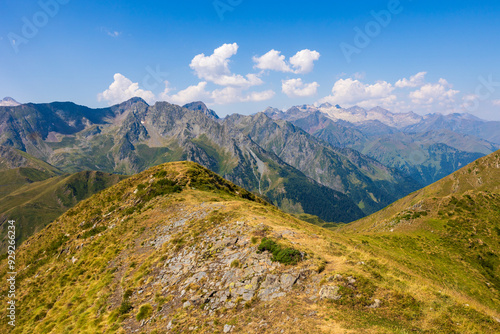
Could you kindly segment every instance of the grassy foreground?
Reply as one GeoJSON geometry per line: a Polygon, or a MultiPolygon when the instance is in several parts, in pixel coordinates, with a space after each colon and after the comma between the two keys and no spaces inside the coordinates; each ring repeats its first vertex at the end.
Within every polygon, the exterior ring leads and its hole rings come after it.
{"type": "MultiPolygon", "coordinates": [[[[404,213],[398,224],[376,218],[355,223],[340,231],[332,231],[307,223],[289,215],[194,163],[178,162],[159,166],[125,180],[81,202],[24,243],[17,251],[17,326],[13,329],[2,320],[0,329],[14,333],[220,333],[228,331],[239,333],[500,333],[497,272],[498,228],[498,194],[484,190],[453,197],[437,211],[426,204],[404,213]]],[[[4,259],[0,264],[0,280],[6,281],[7,263],[4,259]]],[[[6,310],[2,308],[0,318],[5,319],[6,310]]],[[[6,286],[0,294],[6,296],[6,286]]]]}

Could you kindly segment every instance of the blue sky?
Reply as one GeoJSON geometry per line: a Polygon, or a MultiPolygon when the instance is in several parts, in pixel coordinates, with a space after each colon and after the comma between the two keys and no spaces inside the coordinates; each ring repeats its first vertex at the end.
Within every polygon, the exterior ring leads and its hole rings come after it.
{"type": "Polygon", "coordinates": [[[237,112],[247,114],[260,111],[269,106],[284,108],[296,105],[328,102],[346,107],[357,105],[369,108],[379,105],[395,112],[414,111],[423,114],[431,112],[469,112],[484,118],[500,120],[500,3],[496,1],[418,1],[414,0],[368,1],[300,1],[274,2],[255,0],[158,1],[2,0],[0,7],[3,17],[0,23],[0,96],[11,96],[22,102],[72,101],[93,107],[105,106],[135,95],[143,97],[150,102],[162,100],[180,104],[192,100],[204,100],[221,115],[237,112]]]}

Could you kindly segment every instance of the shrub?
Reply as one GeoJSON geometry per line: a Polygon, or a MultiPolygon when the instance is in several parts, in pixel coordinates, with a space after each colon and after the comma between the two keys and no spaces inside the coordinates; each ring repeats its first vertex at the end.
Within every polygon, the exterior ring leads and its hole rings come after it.
{"type": "Polygon", "coordinates": [[[231,263],[231,268],[239,268],[241,265],[240,261],[237,258],[235,261],[234,259],[231,263]]]}
{"type": "Polygon", "coordinates": [[[268,251],[273,255],[271,259],[272,261],[279,262],[285,264],[295,265],[302,259],[302,255],[299,251],[292,248],[283,248],[273,240],[267,238],[263,238],[260,245],[258,247],[258,252],[268,251]]]}
{"type": "Polygon", "coordinates": [[[167,172],[164,170],[162,170],[158,172],[153,175],[157,178],[163,178],[167,176],[167,172]]]}
{"type": "Polygon", "coordinates": [[[301,259],[301,254],[299,251],[292,248],[287,248],[280,250],[275,256],[273,253],[273,261],[276,261],[285,264],[297,264],[301,259]]]}
{"type": "Polygon", "coordinates": [[[123,298],[124,300],[128,299],[132,296],[133,292],[133,290],[129,289],[127,289],[124,293],[123,298]]]}
{"type": "Polygon", "coordinates": [[[152,306],[149,304],[145,304],[140,307],[138,312],[136,316],[137,321],[140,321],[145,319],[148,318],[151,314],[153,310],[152,306]]]}
{"type": "Polygon", "coordinates": [[[263,238],[260,245],[258,247],[258,251],[260,252],[267,251],[273,254],[273,256],[275,252],[277,253],[280,249],[280,248],[277,243],[272,240],[267,238],[263,238]]]}
{"type": "Polygon", "coordinates": [[[137,196],[146,202],[156,197],[181,192],[182,190],[181,186],[177,185],[174,181],[167,179],[160,179],[152,184],[149,188],[138,189],[137,196]]]}
{"type": "Polygon", "coordinates": [[[128,313],[132,309],[132,305],[131,304],[128,300],[123,300],[118,310],[119,313],[123,315],[124,314],[128,313]]]}

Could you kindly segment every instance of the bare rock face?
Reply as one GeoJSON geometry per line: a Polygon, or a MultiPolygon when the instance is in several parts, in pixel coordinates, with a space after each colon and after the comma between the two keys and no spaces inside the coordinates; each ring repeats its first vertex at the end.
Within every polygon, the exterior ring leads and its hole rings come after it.
{"type": "Polygon", "coordinates": [[[339,300],[343,297],[342,296],[339,292],[340,289],[339,286],[333,285],[329,286],[326,286],[322,287],[319,293],[319,295],[320,299],[333,300],[339,300]]]}
{"type": "MultiPolygon", "coordinates": [[[[201,306],[210,312],[223,307],[229,309],[233,308],[240,302],[249,302],[256,298],[266,301],[285,296],[301,279],[307,277],[298,269],[288,269],[284,272],[277,274],[285,268],[280,263],[271,261],[271,255],[266,252],[258,254],[256,245],[250,243],[250,236],[253,228],[244,222],[237,222],[236,226],[219,226],[209,235],[203,235],[200,243],[190,248],[186,248],[176,253],[166,261],[153,282],[163,286],[163,291],[173,294],[178,294],[187,300],[183,304],[184,309],[191,306],[201,306]]],[[[157,248],[175,236],[186,232],[186,223],[193,219],[204,219],[217,208],[217,205],[203,205],[198,211],[168,222],[165,226],[157,229],[159,232],[152,244],[157,248]]]]}

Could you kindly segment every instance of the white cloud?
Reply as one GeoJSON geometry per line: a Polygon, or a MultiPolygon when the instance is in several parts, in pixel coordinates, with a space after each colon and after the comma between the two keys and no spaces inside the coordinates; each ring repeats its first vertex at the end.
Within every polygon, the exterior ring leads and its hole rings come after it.
{"type": "Polygon", "coordinates": [[[404,78],[396,82],[395,86],[399,88],[404,88],[411,87],[413,88],[418,87],[423,85],[425,81],[425,77],[427,74],[427,72],[420,72],[415,75],[410,77],[410,79],[404,78]]]}
{"type": "Polygon", "coordinates": [[[199,78],[222,86],[245,87],[247,88],[252,86],[261,85],[263,82],[256,74],[249,74],[245,77],[241,75],[232,74],[229,68],[229,62],[231,57],[237,54],[238,48],[239,48],[237,43],[225,44],[214,50],[214,54],[207,56],[204,54],[200,54],[194,57],[189,67],[191,67],[199,78]]]}
{"type": "Polygon", "coordinates": [[[116,73],[114,76],[114,82],[110,85],[108,89],[103,92],[97,95],[98,101],[107,101],[109,105],[121,103],[134,97],[138,97],[143,98],[147,102],[152,104],[155,100],[155,95],[150,91],[140,89],[138,83],[134,83],[120,73],[116,73]]]}
{"type": "Polygon", "coordinates": [[[290,62],[295,69],[295,73],[299,74],[303,74],[308,73],[312,71],[314,67],[314,61],[317,61],[320,57],[320,53],[306,49],[301,51],[300,51],[294,56],[290,60],[290,62]]]}
{"type": "Polygon", "coordinates": [[[211,95],[212,100],[211,103],[216,104],[227,104],[243,102],[258,102],[268,100],[275,96],[275,92],[271,90],[264,91],[260,92],[255,92],[245,93],[242,89],[233,87],[227,87],[222,89],[214,90],[211,95]]]}
{"type": "Polygon", "coordinates": [[[455,98],[459,91],[453,90],[451,85],[444,79],[440,79],[438,83],[429,83],[424,85],[419,89],[415,91],[411,92],[409,96],[414,104],[423,105],[428,105],[438,103],[442,106],[455,102],[455,98]]]}
{"type": "Polygon", "coordinates": [[[311,72],[314,68],[314,61],[317,61],[320,57],[320,53],[306,49],[298,52],[292,57],[287,64],[286,57],[279,52],[273,49],[260,57],[254,56],[253,61],[257,64],[253,67],[263,70],[271,70],[281,72],[292,72],[298,74],[303,74],[311,72]]]}
{"type": "Polygon", "coordinates": [[[282,82],[282,91],[289,97],[309,97],[314,95],[318,93],[317,92],[319,85],[317,82],[310,83],[305,85],[300,78],[296,79],[284,80],[282,82]]]}
{"type": "Polygon", "coordinates": [[[191,86],[173,95],[168,95],[171,90],[168,85],[168,82],[165,82],[166,86],[165,91],[159,95],[160,99],[175,104],[179,105],[183,105],[195,101],[205,101],[210,100],[211,96],[210,92],[206,91],[207,82],[200,82],[195,86],[191,86]]]}
{"type": "Polygon", "coordinates": [[[275,92],[272,90],[265,90],[267,91],[253,92],[249,93],[244,99],[244,102],[258,102],[265,101],[269,100],[275,96],[275,92]]]}
{"type": "Polygon", "coordinates": [[[500,106],[500,99],[496,100],[492,100],[492,104],[496,106],[500,106]]]}
{"type": "Polygon", "coordinates": [[[273,49],[267,53],[260,57],[253,56],[253,61],[257,64],[253,67],[263,70],[270,70],[282,72],[290,72],[292,71],[289,65],[286,63],[284,55],[281,55],[281,52],[273,49]]]}
{"type": "Polygon", "coordinates": [[[115,30],[111,30],[105,27],[101,27],[101,31],[107,34],[107,35],[111,37],[116,38],[122,35],[122,32],[117,31],[115,30]]]}
{"type": "Polygon", "coordinates": [[[138,83],[134,83],[129,79],[119,73],[114,75],[114,81],[107,90],[97,95],[98,101],[106,101],[111,105],[121,103],[134,97],[142,97],[148,104],[152,104],[159,100],[163,100],[174,104],[183,105],[190,102],[197,101],[203,101],[208,104],[227,104],[245,102],[256,102],[268,100],[275,96],[275,92],[271,90],[256,92],[247,92],[245,87],[227,87],[211,91],[207,90],[208,83],[205,81],[200,82],[196,85],[190,86],[185,89],[173,94],[168,81],[165,81],[165,90],[157,96],[151,91],[140,89],[138,83]]]}
{"type": "Polygon", "coordinates": [[[396,96],[392,94],[395,88],[390,83],[383,81],[375,82],[377,83],[371,85],[362,83],[358,80],[354,80],[351,78],[337,80],[332,89],[332,95],[326,97],[320,100],[319,103],[329,102],[333,104],[348,105],[357,105],[366,108],[372,108],[378,106],[387,107],[391,107],[396,100],[396,96]]]}

